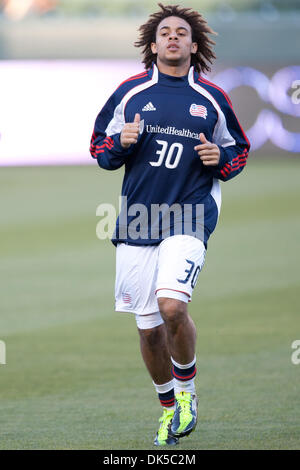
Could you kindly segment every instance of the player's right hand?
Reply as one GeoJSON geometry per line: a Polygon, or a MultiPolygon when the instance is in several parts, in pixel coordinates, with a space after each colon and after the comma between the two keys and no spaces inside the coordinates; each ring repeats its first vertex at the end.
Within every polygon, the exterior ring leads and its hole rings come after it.
{"type": "Polygon", "coordinates": [[[120,142],[123,148],[127,149],[131,144],[133,144],[137,143],[138,138],[139,134],[140,124],[140,114],[136,113],[135,115],[134,122],[128,123],[125,124],[121,132],[120,138],[120,142]]]}

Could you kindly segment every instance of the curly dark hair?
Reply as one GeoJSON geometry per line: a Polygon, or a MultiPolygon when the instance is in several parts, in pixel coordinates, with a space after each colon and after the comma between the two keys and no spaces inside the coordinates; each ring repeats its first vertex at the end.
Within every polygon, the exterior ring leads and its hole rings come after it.
{"type": "Polygon", "coordinates": [[[206,21],[200,13],[189,8],[183,8],[178,5],[164,5],[160,3],[157,4],[162,10],[152,14],[151,14],[147,22],[139,27],[140,37],[134,44],[135,47],[143,47],[142,51],[143,57],[142,63],[145,63],[145,69],[149,69],[157,57],[151,50],[151,43],[156,42],[156,34],[159,23],[164,19],[170,16],[175,16],[183,19],[190,25],[192,32],[192,41],[198,44],[198,49],[196,53],[191,55],[191,65],[194,65],[198,72],[208,72],[211,70],[210,65],[216,57],[211,47],[216,43],[208,37],[208,34],[217,34],[208,25],[206,21]]]}

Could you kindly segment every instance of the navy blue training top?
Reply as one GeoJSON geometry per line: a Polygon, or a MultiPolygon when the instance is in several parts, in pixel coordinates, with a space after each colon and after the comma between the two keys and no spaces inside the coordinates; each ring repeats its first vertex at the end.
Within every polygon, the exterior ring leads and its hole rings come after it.
{"type": "Polygon", "coordinates": [[[152,68],[124,81],[111,96],[97,116],[90,146],[91,155],[96,159],[100,167],[109,170],[116,170],[125,164],[125,173],[122,188],[122,210],[117,220],[116,229],[112,239],[113,244],[123,241],[135,245],[158,244],[168,236],[180,233],[188,234],[201,239],[207,247],[207,242],[217,223],[221,205],[221,194],[219,180],[226,181],[240,173],[246,164],[250,144],[233,110],[230,99],[222,89],[205,79],[192,66],[187,76],[177,77],[162,74],[154,63],[152,68]],[[218,145],[220,149],[220,160],[217,166],[204,166],[194,147],[200,144],[200,133],[204,133],[207,140],[218,145]],[[137,143],[124,150],[120,143],[120,134],[125,123],[134,121],[135,113],[141,114],[140,131],[137,143]]]}

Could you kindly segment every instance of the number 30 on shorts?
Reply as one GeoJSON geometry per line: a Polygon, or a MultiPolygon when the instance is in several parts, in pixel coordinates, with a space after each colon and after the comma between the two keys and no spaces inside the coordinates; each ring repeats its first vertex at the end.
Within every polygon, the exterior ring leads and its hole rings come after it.
{"type": "Polygon", "coordinates": [[[185,270],[185,273],[187,273],[185,279],[177,279],[177,281],[183,284],[187,284],[191,278],[191,286],[194,290],[195,285],[196,285],[199,274],[201,270],[201,267],[198,265],[195,269],[195,264],[193,261],[186,259],[187,262],[189,266],[187,267],[189,268],[185,270]]]}

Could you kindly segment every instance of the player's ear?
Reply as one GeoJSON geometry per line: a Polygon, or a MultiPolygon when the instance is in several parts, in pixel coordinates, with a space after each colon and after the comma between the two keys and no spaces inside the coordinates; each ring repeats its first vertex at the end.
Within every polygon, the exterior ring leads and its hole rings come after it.
{"type": "Polygon", "coordinates": [[[193,42],[191,48],[191,53],[194,54],[198,51],[198,44],[197,42],[193,42]]]}
{"type": "Polygon", "coordinates": [[[157,54],[157,48],[156,43],[152,42],[154,43],[151,43],[151,50],[153,54],[157,54]]]}

